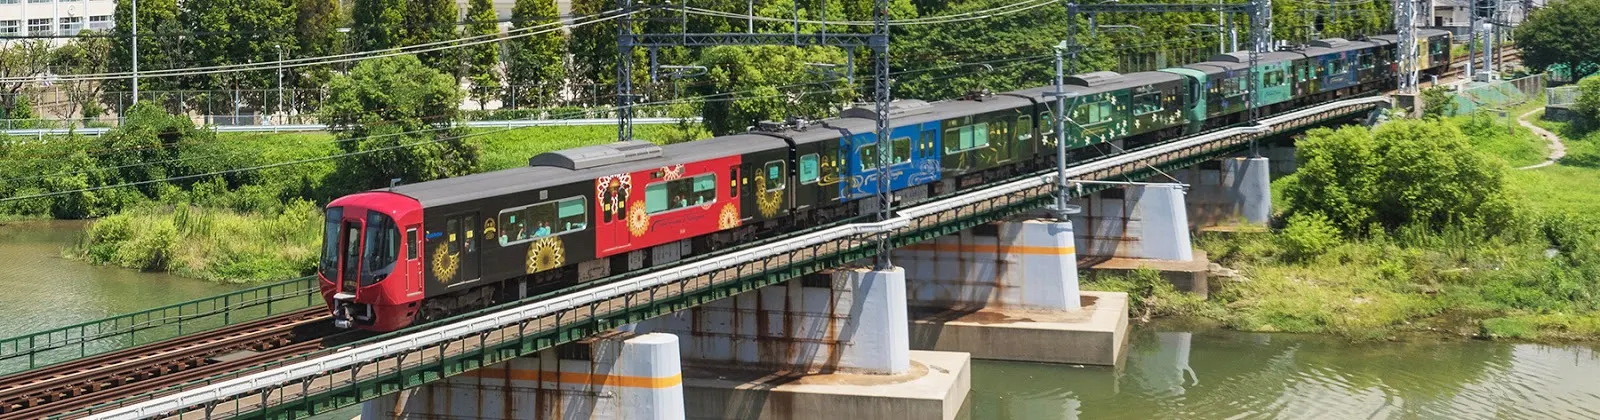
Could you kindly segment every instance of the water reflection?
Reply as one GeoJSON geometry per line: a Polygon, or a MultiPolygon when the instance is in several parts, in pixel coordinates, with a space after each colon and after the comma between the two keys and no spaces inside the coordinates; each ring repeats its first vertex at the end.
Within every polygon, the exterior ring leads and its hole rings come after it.
{"type": "Polygon", "coordinates": [[[1421,339],[1397,343],[1352,343],[1331,337],[1240,333],[1220,330],[1162,331],[1157,328],[1137,331],[1125,366],[1119,369],[979,361],[973,366],[973,419],[1322,418],[1600,418],[1600,358],[1593,347],[1421,339]]]}
{"type": "Polygon", "coordinates": [[[98,266],[62,258],[62,249],[73,246],[82,233],[82,221],[35,221],[0,225],[0,337],[8,337],[223,293],[243,286],[218,284],[159,273],[145,273],[114,267],[98,266]]]}

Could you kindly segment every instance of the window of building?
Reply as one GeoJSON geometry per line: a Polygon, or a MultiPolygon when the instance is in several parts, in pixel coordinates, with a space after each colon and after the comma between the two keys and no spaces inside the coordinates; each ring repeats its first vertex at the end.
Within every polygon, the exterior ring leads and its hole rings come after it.
{"type": "Polygon", "coordinates": [[[979,123],[946,129],[944,136],[944,144],[946,153],[956,153],[988,146],[988,123],[979,123]]]}
{"type": "Polygon", "coordinates": [[[784,160],[775,160],[765,163],[763,169],[763,175],[765,178],[765,186],[767,192],[785,189],[786,169],[784,160]]]}
{"type": "Polygon", "coordinates": [[[655,183],[646,186],[646,211],[651,214],[665,212],[686,207],[708,205],[716,201],[715,189],[716,182],[713,174],[705,174],[693,177],[655,183]]]}
{"type": "Polygon", "coordinates": [[[19,34],[21,22],[20,20],[0,20],[0,35],[14,36],[19,34]]]}
{"type": "Polygon", "coordinates": [[[587,210],[585,198],[580,196],[503,210],[498,213],[498,241],[503,246],[515,244],[585,229],[587,220],[586,215],[587,210]]]}
{"type": "Polygon", "coordinates": [[[83,29],[83,17],[62,17],[60,20],[60,33],[63,35],[75,35],[83,29]]]}
{"type": "Polygon", "coordinates": [[[51,19],[47,18],[43,18],[39,19],[28,19],[28,31],[29,35],[49,35],[51,32],[51,19]]]}
{"type": "Polygon", "coordinates": [[[20,0],[0,0],[0,4],[18,4],[20,0]]]}
{"type": "MultiPolygon", "coordinates": [[[[54,0],[28,0],[28,3],[49,3],[53,1],[54,0]]],[[[49,22],[45,23],[48,24],[48,23],[49,22]]]]}
{"type": "Polygon", "coordinates": [[[1153,90],[1146,93],[1137,94],[1133,98],[1133,109],[1135,115],[1144,115],[1157,112],[1162,109],[1161,100],[1159,91],[1153,90]]]}
{"type": "Polygon", "coordinates": [[[819,155],[815,153],[800,156],[798,162],[799,166],[798,171],[799,182],[803,184],[815,183],[819,177],[819,155]]]}
{"type": "Polygon", "coordinates": [[[89,29],[98,30],[102,30],[109,29],[113,26],[112,21],[112,16],[108,15],[102,15],[100,16],[93,16],[89,17],[89,29]]]}

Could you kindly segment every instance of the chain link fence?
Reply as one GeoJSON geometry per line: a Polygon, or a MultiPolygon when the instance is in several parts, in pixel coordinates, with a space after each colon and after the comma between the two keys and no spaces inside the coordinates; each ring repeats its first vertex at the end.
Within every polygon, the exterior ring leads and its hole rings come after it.
{"type": "Polygon", "coordinates": [[[1527,102],[1536,98],[1543,93],[1547,82],[1544,74],[1537,74],[1517,79],[1497,81],[1465,88],[1458,91],[1454,98],[1457,106],[1456,115],[1470,114],[1480,110],[1486,110],[1492,108],[1504,108],[1527,102]]]}

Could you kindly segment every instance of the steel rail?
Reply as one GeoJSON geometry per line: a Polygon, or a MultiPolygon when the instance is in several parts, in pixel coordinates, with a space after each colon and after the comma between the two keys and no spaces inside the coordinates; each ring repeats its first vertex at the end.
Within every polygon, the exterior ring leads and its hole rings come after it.
{"type": "MultiPolygon", "coordinates": [[[[89,416],[93,419],[137,419],[157,416],[194,407],[213,407],[220,401],[298,382],[302,384],[321,376],[365,363],[446,345],[460,339],[469,339],[571,310],[576,310],[685,280],[760,261],[767,256],[801,251],[855,236],[884,233],[907,227],[914,219],[1042,186],[1048,187],[1056,175],[1050,173],[972,192],[900,210],[894,218],[879,222],[851,224],[796,237],[786,241],[733,252],[724,257],[695,262],[562,296],[480,316],[273,369],[89,416]]],[[[1154,159],[1213,143],[1239,144],[1272,133],[1276,125],[1301,126],[1310,124],[1315,117],[1347,108],[1372,108],[1391,103],[1388,97],[1369,97],[1329,103],[1264,119],[1254,126],[1228,128],[1162,145],[1138,150],[1077,166],[1068,171],[1068,177],[1079,177],[1154,159]]],[[[404,362],[396,366],[404,370],[404,362]]]]}

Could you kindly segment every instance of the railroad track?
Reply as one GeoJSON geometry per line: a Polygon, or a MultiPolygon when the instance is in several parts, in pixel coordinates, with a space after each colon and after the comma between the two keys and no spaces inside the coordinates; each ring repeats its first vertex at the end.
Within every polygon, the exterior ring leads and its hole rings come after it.
{"type": "MultiPolygon", "coordinates": [[[[1439,79],[1443,81],[1450,78],[1460,77],[1465,68],[1465,63],[1467,56],[1452,59],[1450,64],[1439,79]]],[[[1499,58],[1507,62],[1520,61],[1520,50],[1515,49],[1515,47],[1502,47],[1501,51],[1503,55],[1499,58]]],[[[1478,60],[1482,59],[1480,54],[1478,60]]]]}
{"type": "Polygon", "coordinates": [[[335,333],[324,308],[314,307],[265,319],[184,336],[75,361],[23,372],[0,378],[0,419],[38,418],[158,389],[168,388],[185,382],[322,348],[323,339],[335,333]]]}

